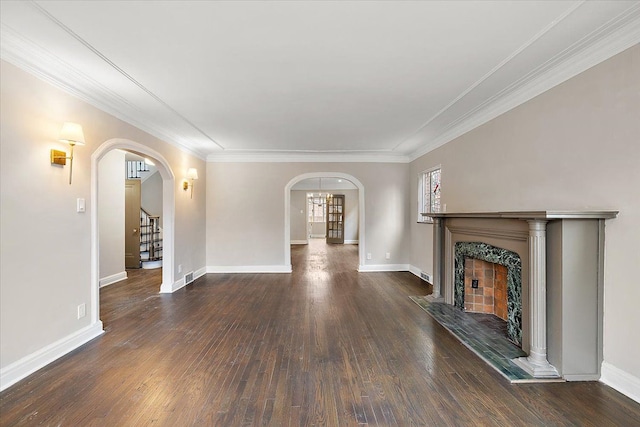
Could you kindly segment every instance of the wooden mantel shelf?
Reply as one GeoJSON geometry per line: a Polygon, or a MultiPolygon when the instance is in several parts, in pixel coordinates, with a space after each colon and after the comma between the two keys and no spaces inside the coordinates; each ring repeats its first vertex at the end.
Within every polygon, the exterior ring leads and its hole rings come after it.
{"type": "Polygon", "coordinates": [[[545,210],[543,211],[519,211],[497,212],[451,212],[429,213],[421,213],[422,216],[434,218],[482,218],[536,220],[577,219],[611,219],[616,217],[619,211],[563,211],[545,210]]]}

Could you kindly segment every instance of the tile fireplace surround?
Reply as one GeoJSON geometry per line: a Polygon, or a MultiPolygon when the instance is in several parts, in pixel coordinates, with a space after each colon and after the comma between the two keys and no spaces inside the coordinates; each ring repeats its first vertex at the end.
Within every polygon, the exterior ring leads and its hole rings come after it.
{"type": "Polygon", "coordinates": [[[602,337],[604,262],[604,238],[605,220],[615,218],[618,211],[518,211],[512,212],[462,213],[436,213],[423,215],[433,218],[433,293],[425,299],[455,305],[455,245],[461,241],[488,245],[515,253],[521,258],[522,349],[529,356],[513,359],[514,363],[536,378],[562,378],[575,381],[599,379],[602,360],[602,337]]]}

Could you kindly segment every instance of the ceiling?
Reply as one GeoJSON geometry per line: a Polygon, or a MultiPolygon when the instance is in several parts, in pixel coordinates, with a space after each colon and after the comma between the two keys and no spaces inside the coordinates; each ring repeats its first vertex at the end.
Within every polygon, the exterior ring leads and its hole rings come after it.
{"type": "Polygon", "coordinates": [[[640,41],[640,1],[409,1],[405,2],[327,1],[236,1],[1,1],[1,57],[108,112],[199,157],[214,161],[409,161],[441,145],[640,41]]]}

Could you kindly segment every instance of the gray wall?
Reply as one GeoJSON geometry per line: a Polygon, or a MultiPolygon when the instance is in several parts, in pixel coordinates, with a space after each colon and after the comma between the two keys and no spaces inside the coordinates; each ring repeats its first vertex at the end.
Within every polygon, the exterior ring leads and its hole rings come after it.
{"type": "Polygon", "coordinates": [[[640,287],[637,280],[637,268],[640,264],[640,195],[640,46],[636,46],[587,71],[411,163],[411,265],[432,273],[432,225],[415,223],[417,216],[417,181],[420,171],[442,164],[442,202],[447,205],[447,211],[485,211],[531,209],[571,210],[590,209],[620,210],[620,217],[606,222],[604,350],[605,362],[640,379],[640,340],[636,339],[640,316],[636,302],[640,300],[640,287]]]}

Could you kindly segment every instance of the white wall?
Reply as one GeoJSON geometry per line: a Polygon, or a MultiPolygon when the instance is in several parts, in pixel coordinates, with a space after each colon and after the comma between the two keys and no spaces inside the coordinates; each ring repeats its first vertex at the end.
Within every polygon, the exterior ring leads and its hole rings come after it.
{"type": "Polygon", "coordinates": [[[317,172],[338,172],[352,175],[364,185],[365,209],[365,250],[373,255],[366,265],[387,265],[408,264],[409,258],[409,222],[408,164],[382,163],[263,163],[237,163],[209,162],[207,168],[207,265],[211,272],[226,266],[240,270],[244,267],[261,266],[285,266],[284,241],[284,188],[292,179],[304,173],[317,172]],[[391,259],[385,260],[385,252],[391,252],[391,259]]]}
{"type": "Polygon", "coordinates": [[[99,164],[99,192],[98,196],[99,216],[100,256],[99,274],[101,285],[109,284],[126,277],[125,264],[124,260],[125,254],[124,222],[125,216],[125,176],[124,172],[125,158],[125,152],[114,150],[103,157],[99,164]]]}
{"type": "Polygon", "coordinates": [[[0,183],[1,220],[0,245],[0,356],[3,387],[21,373],[28,373],[32,355],[45,363],[76,346],[82,337],[94,336],[101,323],[93,321],[98,308],[92,304],[91,263],[91,205],[91,155],[101,144],[113,138],[121,138],[137,142],[161,154],[169,163],[175,175],[175,246],[174,271],[177,282],[187,270],[203,270],[205,265],[205,180],[198,181],[192,199],[182,190],[180,182],[189,166],[205,171],[205,162],[128,124],[121,121],[1,60],[0,79],[1,84],[0,125],[1,154],[0,183]],[[73,184],[68,184],[69,169],[50,166],[49,149],[54,148],[68,151],[69,147],[56,141],[60,127],[64,121],[74,121],[83,125],[87,145],[77,147],[74,153],[73,184]],[[79,196],[87,201],[87,213],[76,213],[76,200],[79,196]],[[87,316],[77,319],[77,306],[82,303],[87,304],[87,316]],[[177,273],[177,264],[183,264],[183,273],[177,273]],[[39,256],[33,256],[36,245],[39,256]]]}
{"type": "Polygon", "coordinates": [[[618,218],[606,222],[604,349],[603,376],[608,365],[621,370],[637,388],[640,384],[640,341],[638,337],[640,289],[637,278],[637,270],[640,262],[640,118],[640,45],[622,53],[411,163],[411,264],[432,273],[431,256],[432,225],[415,224],[417,205],[417,178],[419,171],[442,164],[442,202],[447,204],[447,211],[484,211],[529,209],[584,210],[612,209],[621,211],[618,218]]]}

